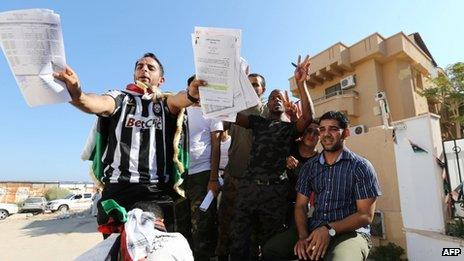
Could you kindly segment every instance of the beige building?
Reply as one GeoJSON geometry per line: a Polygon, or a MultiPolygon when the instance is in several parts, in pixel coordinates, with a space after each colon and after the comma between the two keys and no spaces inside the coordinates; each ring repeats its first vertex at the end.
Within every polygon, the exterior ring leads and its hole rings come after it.
{"type": "MultiPolygon", "coordinates": [[[[311,59],[311,66],[307,83],[310,93],[315,104],[316,115],[320,116],[327,111],[336,109],[344,112],[349,118],[351,125],[363,125],[368,128],[382,125],[381,108],[375,98],[382,91],[387,97],[390,121],[395,121],[420,115],[429,112],[428,101],[417,93],[426,85],[426,76],[435,76],[438,72],[437,65],[418,33],[407,35],[401,32],[387,38],[375,33],[348,47],[340,42],[315,55],[311,59]]],[[[297,90],[292,76],[290,80],[290,86],[293,96],[297,97],[297,90]]]]}
{"type": "MultiPolygon", "coordinates": [[[[382,212],[385,230],[384,238],[373,238],[376,245],[392,242],[401,246],[406,249],[406,240],[401,212],[397,170],[395,162],[394,143],[394,132],[380,127],[385,124],[382,115],[382,106],[389,116],[387,124],[397,121],[436,111],[435,105],[428,105],[426,98],[419,95],[420,90],[427,86],[427,77],[436,75],[441,72],[429,51],[418,33],[407,35],[401,32],[387,38],[375,33],[350,46],[339,42],[312,57],[309,75],[306,82],[315,106],[315,112],[318,117],[330,110],[341,110],[348,116],[351,126],[358,126],[359,133],[350,132],[352,136],[347,141],[347,146],[359,154],[369,159],[373,164],[377,172],[383,195],[377,202],[377,210],[382,212]]],[[[298,97],[293,76],[290,80],[290,88],[294,97],[298,97]]]]}

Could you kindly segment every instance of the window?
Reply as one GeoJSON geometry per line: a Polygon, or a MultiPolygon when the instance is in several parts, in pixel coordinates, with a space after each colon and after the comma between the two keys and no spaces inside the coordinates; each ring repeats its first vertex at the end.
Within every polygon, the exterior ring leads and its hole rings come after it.
{"type": "Polygon", "coordinates": [[[90,193],[84,193],[84,198],[91,198],[92,196],[92,194],[90,193]]]}
{"type": "Polygon", "coordinates": [[[423,86],[422,77],[421,73],[415,69],[411,69],[412,71],[412,75],[413,85],[416,90],[423,90],[423,86]]]}
{"type": "Polygon", "coordinates": [[[39,203],[43,202],[42,198],[30,198],[26,199],[25,203],[39,203]]]}
{"type": "Polygon", "coordinates": [[[331,86],[325,89],[325,97],[328,98],[340,94],[341,88],[341,84],[339,83],[336,84],[331,86]]]}

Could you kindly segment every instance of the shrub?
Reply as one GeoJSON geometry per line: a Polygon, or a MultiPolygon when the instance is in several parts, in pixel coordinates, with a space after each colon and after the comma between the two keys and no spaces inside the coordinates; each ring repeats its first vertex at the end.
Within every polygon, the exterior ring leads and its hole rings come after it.
{"type": "Polygon", "coordinates": [[[400,257],[404,254],[405,254],[405,250],[401,247],[391,242],[387,244],[387,245],[375,247],[370,253],[369,258],[370,259],[378,261],[388,261],[407,260],[400,257]]]}
{"type": "Polygon", "coordinates": [[[46,191],[44,196],[48,201],[52,200],[59,199],[63,198],[71,193],[68,189],[64,188],[54,187],[55,188],[51,188],[46,191]]]}
{"type": "Polygon", "coordinates": [[[451,236],[462,238],[464,238],[464,223],[463,218],[455,218],[455,219],[448,222],[447,225],[447,234],[451,236]]]}

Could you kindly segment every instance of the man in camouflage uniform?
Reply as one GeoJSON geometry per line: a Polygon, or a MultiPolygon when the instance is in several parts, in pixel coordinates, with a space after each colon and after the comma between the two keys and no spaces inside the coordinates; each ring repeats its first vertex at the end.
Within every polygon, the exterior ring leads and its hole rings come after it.
{"type": "MultiPolygon", "coordinates": [[[[229,156],[228,163],[224,172],[224,184],[222,188],[222,194],[218,211],[218,240],[216,252],[220,260],[228,260],[229,248],[230,224],[234,213],[235,205],[235,201],[237,194],[236,186],[239,179],[244,177],[252,145],[252,131],[234,124],[229,126],[229,133],[231,137],[231,144],[228,152],[229,156]]],[[[248,78],[256,93],[260,99],[265,91],[266,84],[265,79],[262,75],[256,73],[248,74],[248,78]]],[[[267,109],[261,101],[257,105],[241,112],[246,115],[258,115],[263,116],[267,114],[267,109]]],[[[251,248],[258,248],[252,244],[251,248]]],[[[257,250],[251,250],[257,254],[257,250]]]]}
{"type": "Polygon", "coordinates": [[[280,90],[273,90],[269,96],[267,106],[269,110],[268,118],[252,115],[247,116],[241,113],[237,114],[236,125],[251,129],[253,137],[252,147],[248,164],[244,177],[238,180],[237,188],[236,209],[231,225],[230,260],[250,260],[250,254],[249,249],[251,233],[256,225],[258,229],[258,243],[262,245],[272,236],[281,230],[285,221],[287,201],[288,185],[283,175],[286,165],[286,159],[290,152],[290,144],[302,133],[313,118],[313,111],[309,96],[304,84],[309,67],[309,56],[300,64],[300,57],[295,72],[295,78],[301,98],[303,115],[295,122],[283,122],[284,116],[286,99],[280,90]]]}

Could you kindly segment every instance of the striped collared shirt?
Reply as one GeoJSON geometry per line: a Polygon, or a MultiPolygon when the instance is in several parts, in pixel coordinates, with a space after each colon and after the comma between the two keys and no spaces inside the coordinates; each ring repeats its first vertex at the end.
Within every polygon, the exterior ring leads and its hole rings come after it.
{"type": "MultiPolygon", "coordinates": [[[[309,197],[310,193],[314,191],[316,195],[315,200],[315,210],[312,217],[309,221],[309,232],[325,223],[341,220],[357,211],[356,200],[362,199],[373,198],[381,195],[381,193],[374,168],[368,160],[344,148],[339,157],[333,165],[327,165],[322,152],[319,157],[314,157],[305,163],[300,172],[298,181],[296,187],[297,192],[309,197]]],[[[369,232],[364,230],[363,232],[369,232]]]]}

